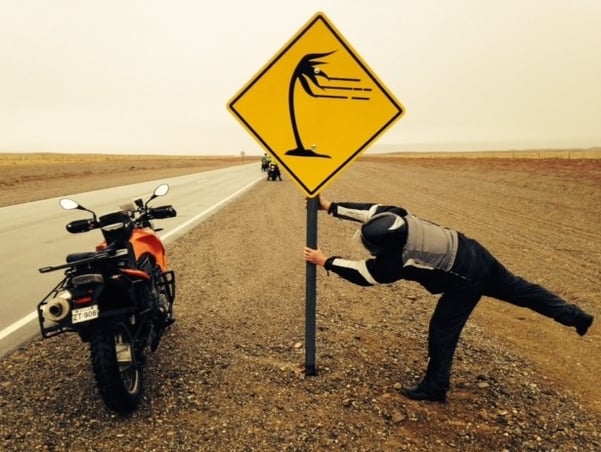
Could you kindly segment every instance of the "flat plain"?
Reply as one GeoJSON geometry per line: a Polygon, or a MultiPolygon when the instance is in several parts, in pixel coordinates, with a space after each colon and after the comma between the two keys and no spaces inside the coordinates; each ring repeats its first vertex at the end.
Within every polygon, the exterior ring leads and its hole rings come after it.
{"type": "MultiPolygon", "coordinates": [[[[425,368],[428,320],[438,298],[410,282],[359,289],[324,271],[318,271],[317,376],[304,376],[304,299],[305,267],[301,255],[305,241],[306,214],[302,192],[285,173],[281,182],[264,180],[167,248],[177,276],[177,320],[147,367],[147,397],[138,411],[124,420],[106,411],[96,393],[85,346],[75,337],[36,339],[0,361],[0,450],[238,450],[389,450],[536,451],[601,450],[601,236],[601,158],[572,151],[560,155],[537,151],[529,154],[409,155],[365,156],[356,161],[323,191],[329,199],[401,205],[419,216],[459,230],[483,243],[511,270],[554,291],[596,315],[596,320],[586,337],[528,310],[484,297],[465,327],[456,355],[448,404],[413,402],[400,395],[399,386],[417,381],[425,368]]],[[[32,201],[42,193],[56,196],[82,186],[92,189],[140,177],[148,180],[242,163],[239,158],[192,159],[121,158],[93,163],[82,156],[68,162],[0,166],[0,205],[32,201]]],[[[328,253],[361,259],[366,254],[351,240],[357,226],[319,214],[318,243],[328,253]]]]}

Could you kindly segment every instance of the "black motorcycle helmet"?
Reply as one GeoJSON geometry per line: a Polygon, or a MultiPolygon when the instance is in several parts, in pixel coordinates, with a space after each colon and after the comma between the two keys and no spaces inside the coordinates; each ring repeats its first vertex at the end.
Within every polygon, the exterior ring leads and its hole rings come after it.
{"type": "Polygon", "coordinates": [[[375,215],[362,225],[360,232],[361,241],[363,245],[372,255],[377,256],[400,251],[404,245],[406,240],[407,228],[405,220],[399,215],[389,212],[384,212],[375,215]]]}

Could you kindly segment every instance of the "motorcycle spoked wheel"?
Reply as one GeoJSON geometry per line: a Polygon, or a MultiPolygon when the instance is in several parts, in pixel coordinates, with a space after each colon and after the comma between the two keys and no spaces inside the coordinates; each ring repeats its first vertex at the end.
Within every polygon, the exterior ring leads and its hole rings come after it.
{"type": "Polygon", "coordinates": [[[142,365],[136,356],[137,347],[134,342],[131,326],[127,318],[99,322],[92,336],[90,345],[93,370],[96,379],[97,387],[104,402],[111,410],[124,415],[133,412],[137,407],[142,397],[143,389],[143,378],[142,365]]]}

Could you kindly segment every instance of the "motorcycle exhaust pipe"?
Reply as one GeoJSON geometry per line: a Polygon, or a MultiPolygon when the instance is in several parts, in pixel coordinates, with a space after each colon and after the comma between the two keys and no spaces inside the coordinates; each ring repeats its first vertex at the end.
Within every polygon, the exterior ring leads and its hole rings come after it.
{"type": "Polygon", "coordinates": [[[46,304],[43,309],[44,317],[48,320],[52,322],[59,322],[66,318],[70,311],[70,304],[68,300],[70,298],[70,294],[66,293],[62,293],[57,297],[53,299],[46,304]]]}

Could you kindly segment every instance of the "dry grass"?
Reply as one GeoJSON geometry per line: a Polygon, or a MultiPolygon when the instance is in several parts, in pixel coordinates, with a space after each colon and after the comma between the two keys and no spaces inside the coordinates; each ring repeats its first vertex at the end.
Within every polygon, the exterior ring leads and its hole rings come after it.
{"type": "Polygon", "coordinates": [[[33,154],[0,154],[0,207],[18,203],[34,201],[39,199],[65,195],[65,185],[76,185],[83,191],[96,190],[116,185],[142,182],[157,177],[166,178],[237,165],[254,161],[259,162],[257,157],[201,156],[114,155],[31,153],[33,154]]]}
{"type": "MultiPolygon", "coordinates": [[[[158,155],[94,154],[62,153],[0,153],[0,167],[15,166],[60,165],[65,165],[85,163],[93,164],[110,163],[139,162],[146,164],[152,163],[156,165],[180,166],[184,166],[200,164],[204,165],[213,161],[221,161],[242,162],[242,157],[224,156],[158,155]]],[[[250,161],[257,160],[259,157],[247,157],[243,160],[250,161]]]]}
{"type": "MultiPolygon", "coordinates": [[[[38,199],[64,195],[64,183],[68,178],[84,191],[106,188],[111,184],[121,184],[141,182],[158,176],[165,178],[254,162],[259,163],[260,156],[210,156],[91,154],[55,153],[0,153],[0,207],[18,203],[34,201],[38,199]]],[[[380,154],[365,153],[358,158],[363,161],[381,161],[386,158],[398,164],[404,159],[418,159],[425,162],[429,160],[433,164],[441,160],[459,162],[468,159],[473,162],[484,158],[509,163],[525,160],[539,159],[543,161],[559,162],[567,160],[576,163],[588,162],[596,167],[601,158],[601,148],[586,150],[569,149],[563,150],[496,151],[478,152],[392,152],[380,154]]]]}
{"type": "Polygon", "coordinates": [[[601,148],[594,148],[583,150],[576,149],[550,150],[533,150],[517,151],[513,150],[501,151],[481,151],[459,152],[396,152],[381,154],[371,154],[361,157],[366,159],[383,157],[394,158],[434,158],[463,159],[467,158],[474,159],[492,158],[499,159],[569,159],[573,160],[590,159],[601,159],[601,148]]]}

